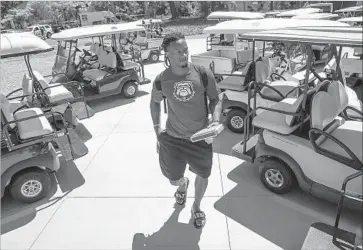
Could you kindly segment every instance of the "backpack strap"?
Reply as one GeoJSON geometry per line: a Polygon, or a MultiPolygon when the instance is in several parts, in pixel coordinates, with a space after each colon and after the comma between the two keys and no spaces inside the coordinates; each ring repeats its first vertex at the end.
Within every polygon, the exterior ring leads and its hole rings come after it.
{"type": "Polygon", "coordinates": [[[161,79],[161,74],[159,74],[155,79],[155,84],[156,90],[160,91],[162,94],[164,106],[164,112],[166,115],[167,111],[166,98],[162,92],[161,80],[160,77],[161,79]]]}
{"type": "Polygon", "coordinates": [[[195,65],[196,68],[198,72],[201,77],[201,80],[204,87],[204,98],[205,102],[206,112],[207,118],[210,112],[208,104],[207,90],[208,84],[208,77],[206,71],[206,70],[203,66],[195,65]]]}

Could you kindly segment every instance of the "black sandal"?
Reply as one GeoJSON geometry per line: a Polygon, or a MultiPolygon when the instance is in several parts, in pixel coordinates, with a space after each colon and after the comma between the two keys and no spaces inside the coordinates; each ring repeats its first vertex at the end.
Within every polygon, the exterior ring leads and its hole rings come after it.
{"type": "Polygon", "coordinates": [[[185,192],[182,192],[178,190],[175,192],[174,196],[176,200],[176,203],[181,206],[183,206],[186,202],[188,186],[189,186],[189,180],[190,179],[186,178],[187,184],[186,183],[186,188],[185,192]]]}
{"type": "Polygon", "coordinates": [[[203,228],[206,222],[206,216],[204,212],[202,211],[193,211],[193,208],[191,211],[192,215],[193,223],[195,227],[196,228],[198,229],[203,228]]]}

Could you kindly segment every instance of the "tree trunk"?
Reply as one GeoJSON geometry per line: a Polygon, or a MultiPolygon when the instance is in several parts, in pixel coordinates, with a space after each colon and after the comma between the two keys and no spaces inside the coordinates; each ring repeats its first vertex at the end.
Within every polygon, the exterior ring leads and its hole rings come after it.
{"type": "Polygon", "coordinates": [[[201,4],[201,10],[204,14],[204,17],[207,17],[209,13],[209,5],[207,1],[202,1],[201,4]]]}
{"type": "Polygon", "coordinates": [[[271,11],[273,11],[274,7],[273,9],[273,1],[270,1],[269,6],[271,11]]]}
{"type": "Polygon", "coordinates": [[[178,17],[178,13],[176,7],[175,1],[169,1],[169,4],[172,16],[172,19],[176,19],[178,17]]]}
{"type": "Polygon", "coordinates": [[[215,1],[212,1],[211,4],[211,11],[214,12],[215,10],[215,1]]]}

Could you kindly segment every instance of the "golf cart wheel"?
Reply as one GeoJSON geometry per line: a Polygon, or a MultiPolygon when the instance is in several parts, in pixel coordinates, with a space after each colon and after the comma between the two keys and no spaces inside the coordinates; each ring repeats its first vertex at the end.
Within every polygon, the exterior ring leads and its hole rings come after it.
{"type": "Polygon", "coordinates": [[[49,32],[46,34],[47,39],[50,39],[52,34],[49,32]]]}
{"type": "Polygon", "coordinates": [[[151,62],[158,62],[159,60],[159,54],[156,52],[151,52],[149,58],[151,62]]]}
{"type": "Polygon", "coordinates": [[[49,175],[46,171],[39,169],[34,168],[30,170],[21,172],[15,175],[12,180],[9,186],[11,195],[15,200],[26,203],[32,203],[37,201],[41,199],[46,196],[51,186],[51,180],[49,175]]]}
{"type": "Polygon", "coordinates": [[[123,95],[127,98],[131,98],[135,97],[138,89],[138,85],[133,81],[129,81],[125,83],[122,90],[123,95]]]}
{"type": "Polygon", "coordinates": [[[238,133],[243,133],[244,131],[244,119],[246,115],[246,111],[245,111],[241,109],[233,109],[229,111],[226,118],[226,124],[229,129],[233,132],[238,133]]]}
{"type": "Polygon", "coordinates": [[[286,164],[282,161],[277,159],[273,159],[269,158],[262,162],[259,167],[260,171],[260,179],[266,188],[273,192],[277,194],[283,194],[287,193],[292,190],[296,183],[296,180],[292,172],[286,164]]]}

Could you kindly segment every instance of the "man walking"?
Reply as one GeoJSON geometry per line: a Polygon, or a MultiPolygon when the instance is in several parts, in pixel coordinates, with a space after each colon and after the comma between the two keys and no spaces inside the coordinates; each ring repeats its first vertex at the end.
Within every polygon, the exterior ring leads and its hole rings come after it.
{"type": "Polygon", "coordinates": [[[212,72],[208,69],[194,65],[188,62],[189,54],[188,47],[184,35],[180,33],[175,33],[166,36],[163,41],[163,47],[169,67],[157,76],[154,82],[151,96],[150,109],[159,147],[159,160],[161,171],[166,178],[168,178],[171,184],[178,187],[175,195],[176,203],[182,206],[186,201],[187,191],[189,183],[189,179],[183,176],[188,163],[190,170],[197,175],[195,183],[195,199],[192,209],[192,217],[196,228],[201,228],[205,225],[206,219],[205,213],[201,210],[200,205],[208,184],[208,178],[211,173],[213,153],[212,148],[211,141],[207,141],[191,142],[190,137],[198,131],[204,128],[218,124],[221,111],[221,103],[218,98],[220,91],[215,80],[212,72]],[[167,101],[168,118],[166,124],[166,131],[162,130],[160,124],[160,104],[164,97],[167,101]],[[212,114],[212,123],[208,118],[208,109],[212,114]]]}

